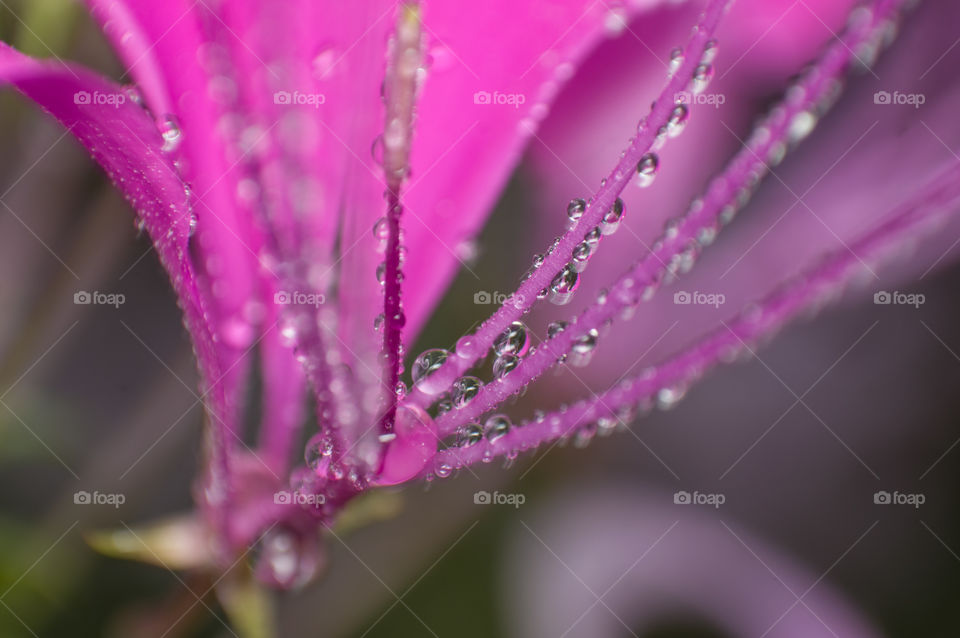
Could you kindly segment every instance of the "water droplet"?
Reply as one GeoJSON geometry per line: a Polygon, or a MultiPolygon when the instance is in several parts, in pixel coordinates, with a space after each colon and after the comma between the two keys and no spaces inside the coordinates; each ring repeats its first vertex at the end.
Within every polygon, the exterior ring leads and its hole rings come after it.
{"type": "Polygon", "coordinates": [[[815,127],[817,123],[817,117],[812,113],[808,111],[801,111],[794,116],[790,123],[788,131],[788,137],[791,143],[797,143],[801,141],[809,135],[815,127]]]}
{"type": "Polygon", "coordinates": [[[718,42],[714,39],[709,39],[705,45],[704,51],[701,60],[701,64],[711,64],[714,60],[718,52],[718,42]]]}
{"type": "Polygon", "coordinates": [[[668,410],[675,406],[685,395],[687,390],[684,385],[677,385],[679,386],[662,388],[657,394],[657,406],[663,410],[668,410]]]}
{"type": "Polygon", "coordinates": [[[334,48],[330,47],[321,50],[314,58],[312,62],[312,68],[314,76],[318,79],[325,79],[332,73],[335,68],[339,58],[338,51],[334,48]]]}
{"type": "Polygon", "coordinates": [[[587,365],[591,359],[599,338],[599,332],[595,329],[591,329],[585,334],[574,340],[568,360],[569,364],[579,367],[587,365]]]}
{"type": "Polygon", "coordinates": [[[459,447],[470,447],[482,441],[483,437],[483,430],[479,424],[470,424],[464,427],[458,438],[458,443],[459,447]]]}
{"type": "Polygon", "coordinates": [[[683,131],[689,119],[689,107],[685,104],[676,104],[671,112],[667,125],[667,134],[671,137],[676,137],[683,131]]]}
{"type": "Polygon", "coordinates": [[[695,94],[702,93],[707,87],[714,74],[713,66],[709,64],[701,64],[694,68],[691,84],[691,91],[695,94]]]}
{"type": "Polygon", "coordinates": [[[586,201],[582,199],[578,198],[570,201],[567,207],[567,215],[571,223],[574,224],[581,218],[587,206],[586,201]]]}
{"type": "Polygon", "coordinates": [[[583,272],[586,268],[590,258],[595,250],[596,244],[591,244],[585,241],[583,241],[575,246],[572,252],[572,258],[570,265],[578,272],[583,272]]]}
{"type": "Polygon", "coordinates": [[[454,405],[458,408],[462,408],[478,394],[483,384],[478,378],[471,376],[464,376],[457,380],[454,385],[452,397],[454,405]]]}
{"type": "Polygon", "coordinates": [[[438,463],[435,469],[435,475],[439,478],[448,478],[452,473],[453,468],[449,464],[440,462],[442,463],[438,463]]]}
{"type": "Polygon", "coordinates": [[[183,136],[179,123],[176,117],[171,114],[167,114],[158,122],[158,126],[163,139],[162,151],[171,153],[177,150],[182,142],[183,136]]]}
{"type": "Polygon", "coordinates": [[[670,52],[669,61],[669,72],[672,74],[677,72],[682,64],[684,59],[683,51],[681,48],[677,47],[670,52]]]}
{"type": "Polygon", "coordinates": [[[580,274],[570,265],[568,264],[552,279],[549,290],[551,302],[557,305],[563,305],[569,303],[580,282],[580,274]]]}
{"type": "Polygon", "coordinates": [[[557,335],[564,331],[569,325],[568,322],[562,320],[553,322],[548,325],[547,332],[548,338],[552,339],[557,335]]]}
{"type": "Polygon", "coordinates": [[[601,219],[599,226],[601,234],[606,235],[610,235],[616,232],[622,220],[625,208],[622,199],[617,198],[614,203],[601,219]]]}
{"type": "Polygon", "coordinates": [[[659,157],[656,153],[648,152],[642,156],[638,162],[636,169],[637,173],[637,177],[636,182],[639,187],[644,188],[649,186],[653,183],[658,171],[659,165],[659,157]]]}
{"type": "Polygon", "coordinates": [[[500,379],[515,369],[520,363],[520,358],[512,354],[504,354],[496,359],[493,364],[493,374],[496,379],[500,379]]]}
{"type": "Polygon", "coordinates": [[[529,349],[530,342],[526,326],[521,322],[515,321],[502,333],[496,338],[493,344],[493,352],[497,357],[507,354],[513,354],[519,356],[523,356],[529,349]]]}
{"type": "Polygon", "coordinates": [[[255,557],[255,571],[260,581],[285,589],[303,586],[315,576],[320,566],[320,558],[318,546],[315,541],[303,538],[285,526],[279,525],[265,532],[254,547],[252,552],[255,557]]]}
{"type": "Polygon", "coordinates": [[[625,11],[619,7],[609,10],[604,20],[604,27],[607,34],[611,37],[620,36],[627,27],[627,17],[625,11]]]}
{"type": "Polygon", "coordinates": [[[504,436],[509,432],[511,425],[510,419],[502,414],[496,414],[489,417],[484,424],[484,429],[487,439],[492,442],[496,441],[504,436]]]}
{"type": "Polygon", "coordinates": [[[378,332],[382,331],[385,319],[384,313],[379,313],[375,318],[373,323],[374,331],[378,332]]]}
{"type": "Polygon", "coordinates": [[[425,351],[418,356],[412,367],[412,375],[413,381],[419,390],[429,395],[433,395],[437,394],[445,389],[435,378],[431,379],[432,375],[443,366],[451,353],[443,349],[431,349],[425,351]]]}
{"type": "Polygon", "coordinates": [[[381,217],[374,225],[372,230],[374,238],[376,241],[376,249],[380,252],[385,251],[389,237],[389,224],[386,217],[381,217]]]}
{"type": "Polygon", "coordinates": [[[382,262],[376,267],[376,271],[375,273],[377,282],[382,286],[386,285],[385,284],[386,262],[382,262]]]}

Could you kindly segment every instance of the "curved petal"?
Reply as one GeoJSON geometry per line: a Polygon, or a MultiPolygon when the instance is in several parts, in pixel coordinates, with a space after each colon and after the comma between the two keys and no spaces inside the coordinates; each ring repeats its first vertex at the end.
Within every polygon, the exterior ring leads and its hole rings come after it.
{"type": "Polygon", "coordinates": [[[188,251],[192,213],[188,193],[174,165],[162,151],[163,140],[152,120],[124,88],[82,68],[31,59],[0,42],[0,84],[10,85],[34,101],[66,127],[85,146],[138,213],[156,248],[161,262],[167,271],[185,316],[185,323],[194,343],[210,415],[214,422],[212,430],[214,459],[210,469],[217,489],[223,490],[227,471],[225,432],[232,430],[222,379],[218,348],[207,320],[208,313],[188,251]]]}

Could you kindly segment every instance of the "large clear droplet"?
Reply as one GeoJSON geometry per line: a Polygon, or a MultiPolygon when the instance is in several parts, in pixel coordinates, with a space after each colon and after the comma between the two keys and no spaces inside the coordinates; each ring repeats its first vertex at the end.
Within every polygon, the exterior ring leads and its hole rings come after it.
{"type": "Polygon", "coordinates": [[[255,557],[255,570],[259,580],[279,588],[288,589],[303,586],[315,577],[320,565],[319,550],[316,542],[303,538],[285,526],[278,525],[265,533],[251,551],[255,557]]]}
{"type": "Polygon", "coordinates": [[[625,208],[622,199],[617,198],[612,206],[603,216],[598,227],[603,235],[610,235],[616,232],[622,220],[625,208]]]}
{"type": "Polygon", "coordinates": [[[586,209],[586,201],[582,199],[578,198],[570,201],[567,207],[567,216],[571,223],[574,224],[581,218],[586,209]]]}
{"type": "Polygon", "coordinates": [[[555,276],[551,282],[549,289],[550,301],[557,305],[563,305],[569,303],[580,282],[580,275],[572,266],[568,264],[555,276]]]}
{"type": "Polygon", "coordinates": [[[671,137],[676,137],[682,132],[689,119],[689,107],[685,104],[676,104],[671,112],[667,125],[667,134],[671,137]]]}
{"type": "Polygon", "coordinates": [[[580,367],[587,365],[590,361],[592,357],[598,341],[599,335],[597,329],[591,329],[585,334],[579,337],[573,342],[570,355],[567,360],[572,365],[580,367]]]}
{"type": "Polygon", "coordinates": [[[478,378],[471,376],[464,376],[457,380],[454,385],[452,397],[452,401],[457,408],[462,408],[478,394],[483,384],[478,378]]]}
{"type": "Polygon", "coordinates": [[[435,372],[441,368],[450,355],[449,352],[443,349],[431,349],[425,351],[419,355],[415,361],[411,370],[413,381],[419,390],[429,395],[437,394],[445,389],[433,376],[435,372]]]}
{"type": "Polygon", "coordinates": [[[383,252],[386,248],[389,237],[389,224],[386,217],[382,217],[373,225],[373,235],[376,242],[376,247],[379,252],[383,252]]]}
{"type": "Polygon", "coordinates": [[[583,272],[586,268],[596,246],[584,241],[575,246],[572,252],[570,266],[578,272],[583,272]]]}
{"type": "Polygon", "coordinates": [[[489,441],[493,442],[503,437],[509,432],[511,425],[510,419],[502,414],[496,414],[489,417],[484,424],[484,431],[486,436],[489,441]]]}
{"type": "Polygon", "coordinates": [[[162,151],[169,153],[176,151],[179,147],[183,138],[183,134],[176,116],[171,114],[167,114],[158,122],[158,126],[163,139],[162,151]]]}
{"type": "Polygon", "coordinates": [[[479,424],[470,424],[464,427],[458,439],[458,445],[461,447],[470,447],[482,441],[483,437],[483,430],[479,424]]]}
{"type": "Polygon", "coordinates": [[[512,354],[506,354],[497,358],[493,364],[493,373],[495,378],[500,379],[502,378],[518,367],[520,363],[520,358],[512,354]]]}
{"type": "Polygon", "coordinates": [[[505,354],[513,354],[519,356],[523,356],[529,349],[530,342],[526,326],[521,322],[515,321],[502,333],[496,338],[493,344],[493,351],[496,356],[501,356],[505,354]]]}
{"type": "Polygon", "coordinates": [[[644,188],[649,186],[653,183],[659,168],[659,156],[655,153],[649,152],[642,156],[637,165],[637,178],[636,182],[639,187],[644,188]]]}

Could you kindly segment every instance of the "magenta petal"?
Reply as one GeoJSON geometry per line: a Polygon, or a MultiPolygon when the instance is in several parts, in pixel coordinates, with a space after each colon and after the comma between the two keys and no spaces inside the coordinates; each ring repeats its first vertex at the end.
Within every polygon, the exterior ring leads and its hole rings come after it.
{"type": "Polygon", "coordinates": [[[168,273],[185,315],[185,322],[193,340],[204,385],[203,389],[213,423],[215,461],[211,467],[218,482],[226,473],[224,430],[230,429],[217,347],[207,319],[206,304],[197,286],[197,278],[187,252],[192,213],[184,184],[168,157],[161,151],[163,142],[151,118],[122,88],[81,67],[34,60],[0,42],[0,83],[9,84],[41,106],[67,128],[88,150],[135,209],[154,243],[161,261],[168,273]]]}
{"type": "MultiPolygon", "coordinates": [[[[606,4],[571,0],[551,4],[548,10],[538,4],[499,0],[479,3],[430,3],[424,12],[428,56],[431,60],[418,109],[418,125],[413,146],[411,179],[405,194],[405,240],[409,250],[405,268],[407,327],[406,341],[411,342],[465,258],[464,244],[476,236],[557,93],[581,59],[608,33],[617,32],[631,15],[610,9],[606,4]]],[[[637,2],[629,9],[638,13],[637,2]]]]}

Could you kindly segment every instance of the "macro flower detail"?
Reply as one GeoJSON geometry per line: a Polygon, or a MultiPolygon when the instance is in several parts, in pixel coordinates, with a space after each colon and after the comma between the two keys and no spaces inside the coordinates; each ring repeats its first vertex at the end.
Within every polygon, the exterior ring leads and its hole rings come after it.
{"type": "MultiPolygon", "coordinates": [[[[579,88],[575,69],[594,50],[654,9],[641,1],[615,5],[566,0],[547,9],[496,2],[464,6],[448,2],[311,2],[87,0],[88,7],[134,81],[122,85],[72,63],[35,59],[0,43],[0,81],[37,103],[78,139],[129,202],[171,281],[196,358],[205,413],[203,465],[195,486],[196,514],[183,522],[195,542],[183,564],[226,573],[241,562],[262,583],[281,589],[304,587],[326,567],[325,544],[366,498],[392,486],[432,483],[501,458],[508,466],[524,452],[570,443],[577,447],[636,426],[653,408],[671,409],[708,370],[750,356],[786,324],[840,297],[869,271],[902,258],[904,249],[957,225],[960,179],[955,138],[942,141],[950,156],[924,159],[905,167],[896,198],[865,197],[833,245],[798,237],[796,255],[783,253],[783,269],[758,274],[731,309],[723,293],[661,290],[685,278],[749,208],[766,180],[783,182],[774,170],[841,106],[849,77],[870,73],[913,15],[907,0],[869,0],[851,9],[844,25],[790,78],[778,76],[783,60],[766,67],[779,89],[745,133],[725,125],[740,143],[724,163],[690,170],[706,186],[626,260],[601,261],[636,219],[646,223],[660,206],[656,188],[683,168],[670,149],[690,138],[700,114],[728,100],[711,88],[723,79],[724,37],[747,41],[748,26],[731,24],[734,0],[696,2],[696,22],[676,49],[655,51],[666,70],[645,104],[626,99],[618,106],[636,113],[636,126],[607,136],[570,124],[571,147],[596,164],[594,148],[629,136],[597,185],[578,189],[534,229],[557,237],[543,246],[530,245],[533,264],[510,293],[475,292],[474,303],[493,312],[452,344],[432,343],[424,326],[459,270],[466,269],[484,223],[526,147],[541,134],[551,106],[562,95],[601,102],[601,89],[579,88]],[[676,306],[712,306],[715,317],[655,365],[617,369],[615,384],[568,399],[528,415],[513,415],[513,401],[556,370],[590,370],[600,352],[633,346],[611,336],[612,326],[637,320],[656,295],[673,295],[676,306]],[[503,27],[501,47],[472,41],[472,30],[492,21],[503,27]],[[257,422],[252,441],[246,423],[257,422]]],[[[878,93],[875,104],[919,108],[921,100],[878,93]]],[[[550,193],[569,193],[568,175],[545,179],[550,193]]],[[[913,131],[926,123],[910,115],[890,128],[913,131]]],[[[924,107],[941,108],[951,100],[946,87],[924,107]]],[[[715,157],[716,145],[703,141],[703,159],[715,157]]],[[[631,76],[619,74],[615,86],[631,87],[631,76]]]]}

